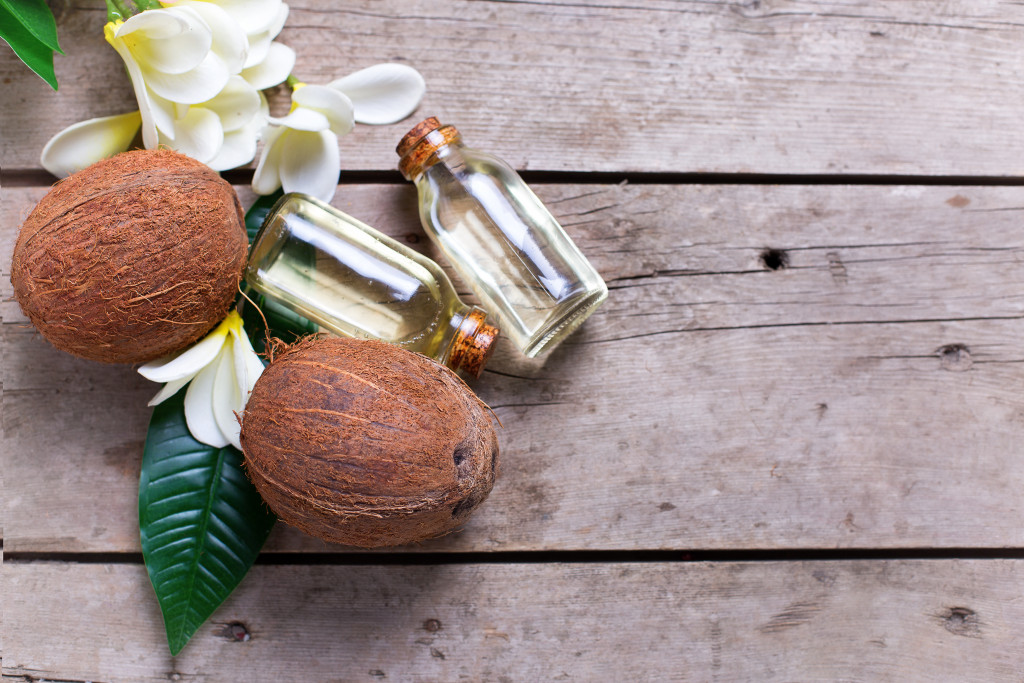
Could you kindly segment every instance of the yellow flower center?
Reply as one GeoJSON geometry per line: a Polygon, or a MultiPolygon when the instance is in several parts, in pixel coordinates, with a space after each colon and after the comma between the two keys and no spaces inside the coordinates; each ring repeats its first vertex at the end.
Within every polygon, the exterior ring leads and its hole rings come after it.
{"type": "Polygon", "coordinates": [[[112,44],[113,46],[117,30],[124,24],[124,20],[119,20],[108,22],[104,27],[104,36],[108,43],[112,44]]]}

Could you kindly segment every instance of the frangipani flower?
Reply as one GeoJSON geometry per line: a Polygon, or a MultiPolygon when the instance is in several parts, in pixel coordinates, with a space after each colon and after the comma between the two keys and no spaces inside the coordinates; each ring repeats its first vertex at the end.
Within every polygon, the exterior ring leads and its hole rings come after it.
{"type": "Polygon", "coordinates": [[[338,137],[351,131],[354,124],[352,104],[347,97],[336,90],[321,85],[301,85],[292,93],[293,109],[286,117],[269,119],[274,126],[265,135],[265,144],[252,183],[253,190],[260,194],[270,194],[281,188],[286,192],[304,192],[328,202],[333,197],[340,172],[340,158],[338,148],[338,137]]]}
{"type": "Polygon", "coordinates": [[[262,361],[256,354],[243,328],[242,320],[237,311],[232,311],[222,323],[199,342],[174,357],[148,363],[139,368],[140,374],[153,381],[167,383],[148,405],[158,405],[188,384],[184,402],[186,420],[189,430],[198,441],[219,448],[229,444],[241,450],[240,426],[235,414],[241,415],[254,385],[264,368],[262,361]]]}
{"type": "Polygon", "coordinates": [[[285,192],[302,192],[329,202],[336,190],[340,166],[337,138],[350,132],[355,122],[375,124],[393,123],[411,114],[419,104],[425,91],[424,79],[416,70],[402,64],[378,64],[332,82],[328,86],[297,84],[292,94],[293,110],[281,119],[268,118],[272,126],[265,136],[265,143],[252,183],[253,190],[259,194],[271,194],[280,188],[285,192]]]}
{"type": "Polygon", "coordinates": [[[76,123],[53,137],[46,145],[40,159],[44,168],[62,177],[127,149],[141,128],[144,148],[163,146],[185,153],[219,171],[243,165],[254,159],[260,136],[266,141],[253,180],[253,190],[267,195],[281,188],[330,200],[336,190],[340,164],[337,139],[351,131],[355,122],[380,125],[399,121],[415,111],[425,92],[424,78],[414,69],[403,64],[380,63],[324,85],[305,86],[289,76],[296,59],[294,50],[274,40],[286,21],[290,8],[281,0],[167,0],[157,7],[157,0],[135,1],[148,9],[122,20],[109,0],[112,20],[104,28],[105,37],[125,62],[140,110],[76,123]],[[270,119],[266,99],[260,91],[287,80],[293,84],[293,111],[283,118],[270,119]]]}
{"type": "Polygon", "coordinates": [[[106,38],[125,62],[141,112],[143,140],[148,149],[158,145],[158,128],[168,138],[175,139],[175,104],[198,104],[211,100],[226,87],[231,75],[241,72],[247,56],[247,39],[224,10],[213,4],[201,3],[148,10],[127,19],[108,23],[104,30],[106,38]]]}
{"type": "Polygon", "coordinates": [[[266,100],[260,91],[285,81],[295,64],[295,53],[289,47],[273,41],[283,26],[289,7],[279,0],[182,0],[173,6],[147,10],[124,21],[112,21],[104,28],[108,40],[124,59],[140,106],[140,111],[82,121],[55,135],[43,149],[41,165],[59,178],[127,149],[142,126],[144,147],[151,149],[161,145],[180,151],[220,171],[247,164],[255,157],[258,137],[266,125],[268,109],[266,100]]]}

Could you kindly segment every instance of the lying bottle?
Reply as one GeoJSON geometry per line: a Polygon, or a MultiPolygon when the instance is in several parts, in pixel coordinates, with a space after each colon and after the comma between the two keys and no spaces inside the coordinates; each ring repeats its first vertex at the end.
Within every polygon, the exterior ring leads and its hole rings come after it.
{"type": "Polygon", "coordinates": [[[493,156],[465,147],[457,130],[451,125],[442,126],[436,118],[428,118],[410,131],[398,144],[399,167],[405,178],[413,181],[418,189],[420,219],[426,231],[496,319],[503,332],[529,358],[551,349],[573,331],[608,297],[606,284],[542,203],[508,164],[493,156]]]}
{"type": "Polygon", "coordinates": [[[452,368],[478,377],[492,350],[499,331],[487,322],[485,310],[467,305],[458,298],[448,277],[435,262],[397,242],[365,224],[312,197],[295,193],[282,196],[267,216],[252,246],[245,277],[252,288],[338,335],[383,340],[438,360],[452,368]]]}

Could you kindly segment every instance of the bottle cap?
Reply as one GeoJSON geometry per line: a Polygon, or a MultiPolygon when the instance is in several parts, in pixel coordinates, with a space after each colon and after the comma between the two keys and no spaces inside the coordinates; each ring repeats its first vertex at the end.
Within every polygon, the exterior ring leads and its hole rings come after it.
{"type": "Polygon", "coordinates": [[[498,328],[486,322],[487,313],[479,308],[475,307],[463,318],[452,344],[452,349],[448,359],[448,366],[456,370],[461,369],[474,377],[479,377],[490,356],[494,349],[496,341],[500,333],[498,328]]]}
{"type": "Polygon", "coordinates": [[[450,125],[442,125],[436,117],[429,117],[412,128],[399,142],[396,151],[400,158],[399,168],[405,178],[411,180],[420,174],[429,158],[442,146],[461,140],[460,136],[456,128],[450,125]]]}

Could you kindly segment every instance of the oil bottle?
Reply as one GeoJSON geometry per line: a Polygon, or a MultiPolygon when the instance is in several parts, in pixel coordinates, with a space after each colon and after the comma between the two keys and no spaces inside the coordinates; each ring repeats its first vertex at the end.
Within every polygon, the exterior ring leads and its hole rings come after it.
{"type": "Polygon", "coordinates": [[[402,175],[417,185],[420,218],[425,230],[499,323],[503,333],[529,358],[549,350],[573,331],[607,298],[608,290],[603,280],[520,176],[505,162],[493,156],[464,146],[458,130],[431,117],[420,123],[402,138],[397,148],[402,175]]]}
{"type": "Polygon", "coordinates": [[[283,304],[331,332],[345,336],[380,339],[433,358],[455,369],[479,377],[499,333],[487,320],[486,311],[463,303],[438,264],[352,217],[312,197],[297,193],[284,195],[270,211],[254,241],[246,269],[246,280],[253,289],[283,304]]]}

